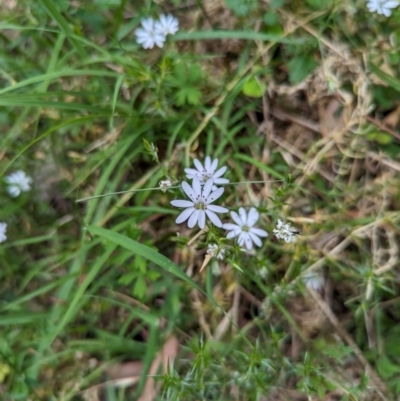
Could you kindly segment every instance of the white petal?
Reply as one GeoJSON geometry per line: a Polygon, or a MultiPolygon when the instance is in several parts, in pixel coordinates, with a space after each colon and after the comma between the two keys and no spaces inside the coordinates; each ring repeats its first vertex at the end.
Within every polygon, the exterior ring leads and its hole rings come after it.
{"type": "Polygon", "coordinates": [[[195,198],[198,199],[200,198],[202,190],[201,187],[200,182],[198,178],[199,177],[194,177],[192,182],[192,186],[195,193],[195,198]]]}
{"type": "Polygon", "coordinates": [[[224,225],[223,223],[223,229],[228,230],[241,231],[241,227],[237,225],[229,223],[225,223],[224,225]]]}
{"type": "Polygon", "coordinates": [[[237,213],[233,211],[231,211],[231,214],[230,212],[232,218],[237,225],[241,227],[242,226],[244,225],[242,221],[237,213]]]}
{"type": "Polygon", "coordinates": [[[265,231],[261,229],[253,227],[250,228],[250,233],[252,233],[258,236],[265,237],[269,236],[267,235],[269,234],[265,231]]]}
{"type": "Polygon", "coordinates": [[[249,232],[249,235],[251,239],[256,245],[260,247],[262,246],[262,242],[258,236],[251,232],[249,232]]]}
{"type": "Polygon", "coordinates": [[[245,241],[246,248],[249,250],[252,250],[253,246],[253,243],[249,235],[247,235],[247,237],[245,241]]]}
{"type": "Polygon", "coordinates": [[[258,221],[259,217],[259,212],[253,207],[251,208],[250,209],[248,213],[247,221],[247,225],[250,227],[251,227],[258,221]]]}
{"type": "Polygon", "coordinates": [[[213,176],[214,184],[220,185],[222,184],[226,184],[230,182],[228,179],[222,178],[214,178],[213,176]]]}
{"type": "Polygon", "coordinates": [[[213,212],[209,210],[206,210],[205,212],[213,224],[218,227],[222,227],[222,223],[218,216],[213,212]]]}
{"type": "Polygon", "coordinates": [[[226,238],[229,239],[231,239],[235,237],[239,234],[239,231],[231,231],[227,234],[226,238]]]}
{"type": "Polygon", "coordinates": [[[189,184],[184,181],[183,181],[181,185],[183,190],[190,199],[195,202],[196,199],[194,190],[193,189],[189,184]]]}
{"type": "Polygon", "coordinates": [[[241,232],[238,238],[238,243],[241,247],[245,242],[245,241],[248,237],[248,234],[244,232],[241,232]]]}
{"type": "Polygon", "coordinates": [[[191,168],[185,168],[184,170],[187,175],[188,178],[191,179],[195,176],[199,176],[200,173],[196,170],[191,168]]]}
{"type": "Polygon", "coordinates": [[[141,23],[144,29],[149,32],[153,30],[154,26],[154,22],[153,18],[149,17],[150,18],[145,18],[141,20],[141,23]]]}
{"type": "Polygon", "coordinates": [[[192,214],[195,210],[194,208],[189,208],[187,209],[186,209],[180,213],[175,222],[177,223],[175,224],[179,224],[187,220],[192,214]]]}
{"type": "Polygon", "coordinates": [[[190,217],[188,222],[188,226],[189,228],[193,228],[196,224],[198,220],[199,212],[199,210],[194,210],[193,214],[190,217]]]}
{"type": "Polygon", "coordinates": [[[213,174],[213,178],[217,178],[220,177],[226,172],[227,168],[228,167],[224,166],[222,167],[213,174]]]}
{"type": "Polygon", "coordinates": [[[213,186],[213,181],[212,179],[208,179],[204,186],[203,191],[203,197],[205,200],[209,196],[213,186]]]}
{"type": "Polygon", "coordinates": [[[218,159],[214,159],[212,163],[210,169],[212,170],[210,171],[215,171],[215,170],[218,166],[218,159]]]}
{"type": "Polygon", "coordinates": [[[224,192],[224,188],[218,188],[218,189],[214,191],[207,197],[206,202],[208,204],[213,202],[219,198],[221,197],[224,192]]]}
{"type": "Polygon", "coordinates": [[[386,2],[385,5],[388,8],[394,8],[398,6],[399,5],[399,1],[397,0],[390,0],[386,2]]]}
{"type": "Polygon", "coordinates": [[[242,223],[242,225],[247,225],[247,215],[246,210],[242,207],[240,207],[239,210],[239,215],[241,219],[242,223]]]}
{"type": "Polygon", "coordinates": [[[208,205],[207,208],[207,210],[210,210],[217,213],[227,213],[229,210],[226,208],[216,205],[208,205]]]}
{"type": "Polygon", "coordinates": [[[173,206],[178,207],[185,207],[183,208],[193,207],[194,205],[194,203],[190,201],[184,200],[174,200],[170,202],[173,206]]]}
{"type": "Polygon", "coordinates": [[[203,173],[204,169],[202,164],[198,159],[194,159],[194,162],[195,166],[200,173],[203,173]]]}
{"type": "Polygon", "coordinates": [[[202,229],[204,229],[205,225],[206,215],[204,211],[203,210],[199,210],[198,223],[199,227],[202,229]]]}
{"type": "Polygon", "coordinates": [[[210,171],[211,163],[211,159],[208,155],[205,160],[205,169],[206,171],[210,171]]]}

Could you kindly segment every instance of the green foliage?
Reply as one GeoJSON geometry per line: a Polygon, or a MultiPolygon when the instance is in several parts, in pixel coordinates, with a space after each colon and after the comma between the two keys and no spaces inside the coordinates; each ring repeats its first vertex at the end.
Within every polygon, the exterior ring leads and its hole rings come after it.
{"type": "Polygon", "coordinates": [[[239,17],[243,17],[248,15],[256,10],[258,6],[258,0],[225,0],[226,5],[232,10],[235,15],[239,17]]]}
{"type": "MultiPolygon", "coordinates": [[[[150,374],[160,382],[164,401],[197,400],[325,399],[334,396],[344,400],[369,399],[378,386],[356,361],[363,354],[388,388],[387,400],[400,393],[400,367],[397,246],[400,203],[398,171],[400,148],[395,136],[376,128],[385,116],[398,109],[400,98],[398,9],[390,19],[367,11],[364,3],[344,4],[332,1],[228,0],[217,10],[229,20],[222,20],[201,2],[101,0],[79,2],[40,0],[34,8],[29,0],[2,3],[0,135],[0,222],[7,222],[7,239],[0,244],[0,388],[4,400],[76,400],[90,397],[122,401],[139,398],[150,374]],[[201,232],[175,223],[179,211],[169,203],[186,195],[178,187],[194,157],[204,161],[206,154],[228,167],[221,205],[233,210],[255,206],[260,214],[259,225],[270,233],[251,254],[245,251],[220,228],[211,225],[201,232]],[[169,36],[164,48],[143,49],[135,42],[135,31],[143,17],[172,12],[179,18],[180,32],[169,36]],[[327,281],[318,294],[355,342],[351,344],[329,321],[308,292],[304,275],[317,264],[327,281]],[[20,168],[33,177],[33,190],[15,198],[9,197],[3,177],[20,168]],[[142,366],[137,386],[115,387],[112,368],[142,366]],[[290,222],[298,234],[296,243],[282,242],[272,234],[278,218],[290,222]],[[326,129],[326,120],[340,118],[324,106],[334,99],[343,105],[344,127],[326,129]],[[156,356],[175,356],[174,363],[149,373],[156,356]],[[226,250],[224,261],[205,253],[212,243],[226,250]],[[165,176],[175,183],[165,192],[153,190],[165,176]],[[179,342],[179,350],[163,349],[170,337],[179,342]],[[308,81],[308,86],[298,85],[318,67],[321,74],[308,81]]],[[[228,212],[221,220],[229,222],[228,212]]]]}
{"type": "Polygon", "coordinates": [[[174,96],[175,102],[177,106],[184,106],[185,104],[194,105],[199,105],[202,95],[201,91],[199,87],[203,77],[203,72],[201,66],[197,64],[192,64],[188,66],[183,62],[178,62],[173,65],[173,74],[167,77],[167,83],[176,90],[174,96]]]}
{"type": "Polygon", "coordinates": [[[289,74],[289,79],[291,84],[294,85],[299,83],[305,79],[318,65],[317,61],[315,60],[314,56],[308,55],[299,55],[294,57],[289,61],[287,65],[289,74]]]}

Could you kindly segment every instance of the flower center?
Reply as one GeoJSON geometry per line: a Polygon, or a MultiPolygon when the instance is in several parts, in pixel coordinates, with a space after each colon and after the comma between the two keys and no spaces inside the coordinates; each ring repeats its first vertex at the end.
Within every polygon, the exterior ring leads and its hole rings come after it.
{"type": "Polygon", "coordinates": [[[247,232],[249,232],[250,228],[246,225],[243,225],[242,227],[242,231],[247,232]]]}
{"type": "Polygon", "coordinates": [[[202,202],[197,202],[194,207],[197,210],[206,210],[206,204],[202,202]]]}

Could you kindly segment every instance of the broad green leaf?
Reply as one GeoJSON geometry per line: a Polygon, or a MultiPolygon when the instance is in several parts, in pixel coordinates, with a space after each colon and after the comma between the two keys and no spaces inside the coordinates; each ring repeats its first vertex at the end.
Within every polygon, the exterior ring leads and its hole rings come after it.
{"type": "Polygon", "coordinates": [[[318,65],[312,55],[300,55],[293,58],[289,61],[287,65],[289,72],[289,79],[291,84],[297,84],[304,80],[318,65]]]}
{"type": "Polygon", "coordinates": [[[248,78],[243,86],[242,90],[245,95],[251,97],[257,98],[262,97],[266,89],[266,85],[262,83],[255,77],[252,77],[248,78]]]}

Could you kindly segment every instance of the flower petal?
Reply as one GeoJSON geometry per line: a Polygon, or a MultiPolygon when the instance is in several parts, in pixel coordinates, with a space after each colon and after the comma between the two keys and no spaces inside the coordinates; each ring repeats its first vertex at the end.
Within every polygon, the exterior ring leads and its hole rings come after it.
{"type": "Polygon", "coordinates": [[[207,210],[210,210],[216,213],[227,213],[229,210],[226,208],[216,205],[208,205],[207,208],[207,210]]]}
{"type": "Polygon", "coordinates": [[[199,210],[194,210],[194,211],[190,217],[188,222],[188,226],[189,228],[193,228],[196,224],[198,220],[199,212],[199,210]]]}
{"type": "Polygon", "coordinates": [[[183,208],[193,207],[194,205],[194,203],[190,201],[184,200],[174,200],[170,202],[173,206],[178,207],[185,207],[183,208]]]}
{"type": "Polygon", "coordinates": [[[200,198],[202,190],[201,187],[199,178],[196,175],[194,178],[193,176],[192,186],[195,193],[195,199],[198,200],[200,198]]]}
{"type": "Polygon", "coordinates": [[[202,164],[198,159],[194,159],[194,162],[195,166],[200,173],[202,174],[204,170],[204,168],[202,164]]]}
{"type": "Polygon", "coordinates": [[[226,184],[230,182],[228,179],[224,178],[213,178],[214,180],[214,184],[220,185],[222,184],[226,184]]]}
{"type": "Polygon", "coordinates": [[[225,223],[222,228],[226,230],[228,230],[241,231],[241,227],[237,225],[229,223],[225,223]]]}
{"type": "Polygon", "coordinates": [[[209,171],[211,166],[211,159],[208,155],[205,160],[204,166],[206,171],[209,171]]]}
{"type": "Polygon", "coordinates": [[[240,233],[237,231],[232,231],[228,232],[228,233],[226,237],[227,239],[231,239],[237,236],[240,233]]]}
{"type": "Polygon", "coordinates": [[[222,227],[222,223],[218,216],[212,211],[209,210],[205,210],[205,212],[213,224],[218,227],[222,227]]]}
{"type": "Polygon", "coordinates": [[[204,229],[205,225],[206,218],[206,214],[205,214],[204,210],[199,210],[198,220],[198,224],[201,229],[204,229]]]}
{"type": "Polygon", "coordinates": [[[237,225],[241,227],[244,225],[242,221],[237,213],[233,211],[231,211],[231,213],[230,213],[232,218],[237,225]]]}
{"type": "Polygon", "coordinates": [[[267,235],[269,234],[265,231],[261,229],[255,227],[251,227],[250,229],[250,233],[252,233],[258,236],[265,237],[269,236],[267,235]]]}
{"type": "Polygon", "coordinates": [[[213,186],[213,179],[208,179],[204,186],[202,194],[204,199],[207,199],[210,194],[211,191],[213,186]]]}
{"type": "Polygon", "coordinates": [[[212,192],[211,193],[207,198],[206,201],[207,204],[214,202],[216,200],[221,197],[224,192],[224,188],[218,188],[218,189],[212,192]]]}
{"type": "Polygon", "coordinates": [[[239,210],[239,215],[241,219],[242,223],[242,225],[247,225],[247,214],[246,210],[242,207],[240,207],[239,210]]]}
{"type": "Polygon", "coordinates": [[[248,213],[247,221],[247,225],[250,227],[251,227],[258,221],[259,217],[259,212],[253,207],[251,208],[250,209],[248,213]]]}
{"type": "Polygon", "coordinates": [[[213,174],[213,178],[218,178],[220,177],[226,172],[227,168],[228,167],[224,166],[222,167],[213,174]]]}
{"type": "Polygon", "coordinates": [[[177,223],[175,224],[180,224],[188,219],[192,214],[195,210],[193,207],[191,208],[186,209],[180,213],[175,222],[177,223]]]}
{"type": "Polygon", "coordinates": [[[255,244],[259,247],[263,246],[262,245],[262,242],[260,238],[256,235],[250,231],[249,234],[249,235],[251,239],[254,243],[255,244]]]}
{"type": "Polygon", "coordinates": [[[200,174],[197,170],[190,168],[185,168],[184,170],[186,174],[194,176],[199,176],[200,174]]]}
{"type": "Polygon", "coordinates": [[[195,197],[195,193],[193,189],[189,184],[184,181],[183,181],[181,185],[181,186],[183,190],[190,199],[191,199],[194,203],[196,199],[195,197]]]}

